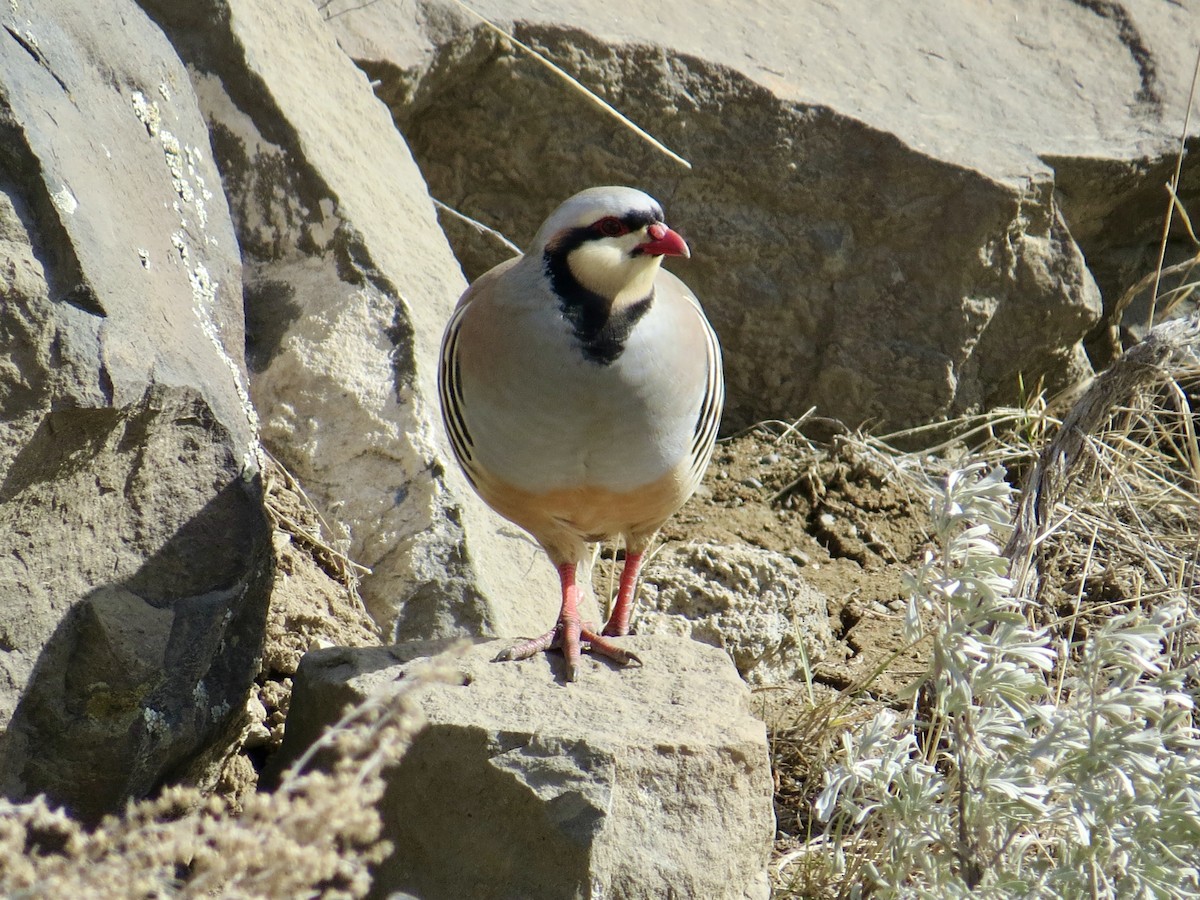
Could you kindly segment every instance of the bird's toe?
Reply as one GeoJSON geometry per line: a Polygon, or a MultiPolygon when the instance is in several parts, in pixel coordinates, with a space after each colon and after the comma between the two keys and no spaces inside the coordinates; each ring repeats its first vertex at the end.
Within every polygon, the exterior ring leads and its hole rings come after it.
{"type": "Polygon", "coordinates": [[[582,636],[583,640],[588,644],[591,653],[604,656],[622,665],[635,664],[641,667],[642,661],[635,653],[611,641],[607,636],[590,631],[585,631],[582,636]]]}
{"type": "Polygon", "coordinates": [[[538,637],[523,641],[501,651],[493,660],[497,662],[521,660],[531,658],[537,654],[553,648],[557,646],[558,629],[556,628],[538,637]]]}

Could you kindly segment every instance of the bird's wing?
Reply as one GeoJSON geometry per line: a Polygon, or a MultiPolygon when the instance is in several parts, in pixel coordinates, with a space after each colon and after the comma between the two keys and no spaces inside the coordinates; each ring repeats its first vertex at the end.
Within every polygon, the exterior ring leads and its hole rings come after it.
{"type": "Polygon", "coordinates": [[[514,258],[495,266],[470,285],[460,298],[445,329],[441,346],[438,374],[438,385],[444,424],[454,453],[468,480],[478,489],[479,473],[474,463],[473,442],[463,411],[463,396],[459,350],[459,337],[463,322],[477,304],[487,304],[497,288],[497,284],[520,258],[514,258]]]}
{"type": "Polygon", "coordinates": [[[698,300],[690,289],[681,280],[665,270],[659,277],[657,287],[657,301],[672,306],[680,317],[678,339],[689,352],[705,360],[703,384],[685,385],[685,389],[700,393],[701,397],[689,448],[688,495],[698,486],[711,457],[717,435],[725,397],[721,350],[717,335],[708,321],[698,300]]]}

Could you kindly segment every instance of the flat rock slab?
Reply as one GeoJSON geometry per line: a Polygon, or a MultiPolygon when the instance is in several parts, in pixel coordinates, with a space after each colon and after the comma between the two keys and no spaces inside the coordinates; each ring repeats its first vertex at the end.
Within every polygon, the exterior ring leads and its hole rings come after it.
{"type": "Polygon", "coordinates": [[[429,724],[391,775],[383,811],[386,835],[396,849],[377,871],[373,896],[403,890],[427,900],[471,898],[764,898],[770,894],[765,871],[774,830],[771,777],[765,726],[750,714],[748,690],[725,652],[684,638],[658,636],[623,639],[644,661],[644,666],[623,668],[587,657],[579,683],[563,684],[558,653],[518,662],[491,662],[506,642],[414,643],[388,648],[318,650],[306,655],[297,674],[282,757],[296,758],[345,707],[420,671],[422,659],[448,653],[462,677],[452,683],[430,683],[417,693],[429,724]]]}

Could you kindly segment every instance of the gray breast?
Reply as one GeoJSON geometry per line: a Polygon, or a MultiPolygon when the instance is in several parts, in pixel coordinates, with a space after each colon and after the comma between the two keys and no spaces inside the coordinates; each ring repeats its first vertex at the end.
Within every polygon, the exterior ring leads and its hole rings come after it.
{"type": "Polygon", "coordinates": [[[678,342],[672,340],[673,316],[655,303],[628,334],[621,354],[609,363],[594,362],[582,352],[568,323],[533,315],[527,323],[514,322],[494,378],[465,386],[470,430],[474,436],[476,457],[491,473],[509,483],[528,490],[543,490],[587,485],[627,491],[661,478],[691,452],[692,440],[702,404],[702,393],[685,385],[704,387],[707,377],[704,359],[686,358],[678,342]]]}

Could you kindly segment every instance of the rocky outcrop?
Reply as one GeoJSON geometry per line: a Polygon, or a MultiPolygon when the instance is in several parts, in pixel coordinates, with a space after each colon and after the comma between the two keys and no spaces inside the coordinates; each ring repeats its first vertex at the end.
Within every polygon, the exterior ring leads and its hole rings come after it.
{"type": "Polygon", "coordinates": [[[91,818],[171,777],[204,777],[205,753],[233,726],[258,665],[273,559],[261,492],[255,416],[246,392],[239,253],[200,114],[182,66],[162,35],[135,5],[61,2],[52,10],[13,4],[3,12],[0,52],[0,327],[4,348],[0,369],[0,719],[0,784],[10,798],[44,793],[91,818]]]}
{"type": "MultiPolygon", "coordinates": [[[[1153,221],[1162,219],[1162,160],[1175,149],[1192,64],[1198,17],[1183,6],[1143,3],[1025,3],[987,10],[926,2],[897,5],[797,3],[769,11],[748,0],[694,4],[673,16],[615,15],[609,7],[575,0],[541,8],[515,0],[489,0],[471,5],[607,100],[693,163],[687,172],[449,0],[428,0],[414,18],[384,4],[326,11],[341,44],[376,79],[436,198],[522,243],[558,199],[594,182],[636,183],[664,200],[670,221],[694,244],[685,277],[704,302],[727,350],[728,428],[817,407],[821,414],[882,426],[915,424],[1016,399],[1042,378],[1051,390],[1090,371],[1080,341],[1102,314],[1102,298],[1071,232],[1096,230],[1095,212],[1129,207],[1121,199],[1154,189],[1153,221]],[[1136,177],[1092,181],[1081,176],[1086,160],[1111,160],[1136,177]],[[1057,170],[1079,194],[1058,194],[1057,170]]],[[[494,241],[445,217],[463,266],[473,277],[505,253],[494,241]]],[[[1125,225],[1120,230],[1148,249],[1157,238],[1125,225]]],[[[1124,277],[1104,283],[1108,299],[1131,281],[1124,277]]],[[[1087,249],[1112,247],[1100,236],[1087,249]]]]}
{"type": "Polygon", "coordinates": [[[303,0],[267,4],[245,0],[208,4],[216,15],[198,15],[196,4],[148,0],[149,7],[189,64],[200,104],[209,120],[217,160],[234,215],[247,273],[246,303],[252,396],[262,422],[263,443],[296,475],[344,539],[349,557],[370,569],[360,589],[385,634],[412,639],[471,634],[513,636],[556,613],[557,579],[537,548],[497,518],[475,497],[451,461],[440,422],[435,385],[437,351],[445,321],[466,284],[440,231],[421,174],[362,74],[337,46],[313,5],[303,0]]]}
{"type": "Polygon", "coordinates": [[[413,694],[429,723],[394,772],[380,810],[395,851],[377,869],[373,892],[380,897],[402,889],[427,900],[481,897],[559,900],[572,897],[657,898],[673,896],[738,900],[768,897],[765,867],[774,831],[771,779],[764,725],[748,713],[749,693],[724,653],[684,638],[626,638],[645,666],[621,668],[587,656],[580,683],[563,686],[553,672],[562,660],[544,655],[517,663],[493,663],[499,641],[447,649],[444,644],[404,644],[390,650],[329,650],[308,654],[298,673],[283,755],[293,759],[350,705],[378,692],[394,691],[427,657],[452,662],[462,674],[456,682],[419,685],[413,694]]]}
{"type": "Polygon", "coordinates": [[[726,650],[743,678],[754,684],[779,684],[800,682],[811,675],[811,666],[823,659],[834,643],[825,596],[806,582],[798,565],[783,554],[747,546],[724,547],[711,544],[666,545],[649,560],[644,571],[633,629],[640,635],[681,635],[726,650]]]}

